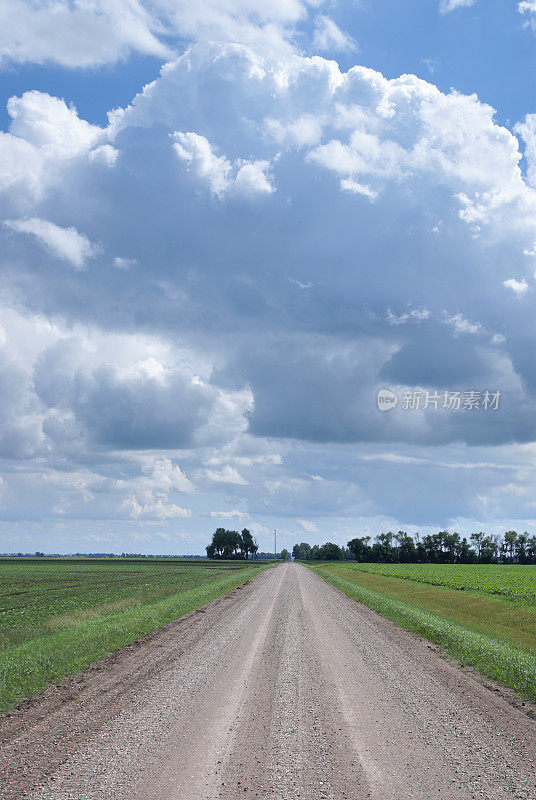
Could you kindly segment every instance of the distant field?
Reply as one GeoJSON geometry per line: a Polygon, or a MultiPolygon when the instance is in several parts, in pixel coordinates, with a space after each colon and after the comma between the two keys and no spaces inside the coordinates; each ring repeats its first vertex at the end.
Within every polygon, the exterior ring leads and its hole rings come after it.
{"type": "Polygon", "coordinates": [[[507,565],[364,564],[352,562],[325,562],[317,564],[310,562],[308,566],[347,594],[412,632],[434,641],[463,663],[536,701],[536,566],[507,565]]]}
{"type": "Polygon", "coordinates": [[[0,711],[11,707],[24,698],[40,691],[45,685],[84,668],[94,661],[229,591],[270,566],[268,562],[219,561],[67,559],[0,559],[0,711]]]}

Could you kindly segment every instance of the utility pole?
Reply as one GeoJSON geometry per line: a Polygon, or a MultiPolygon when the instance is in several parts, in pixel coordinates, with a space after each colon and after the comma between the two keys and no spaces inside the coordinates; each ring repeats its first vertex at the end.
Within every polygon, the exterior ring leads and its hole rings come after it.
{"type": "Polygon", "coordinates": [[[275,528],[274,531],[274,557],[277,558],[277,533],[275,528]]]}

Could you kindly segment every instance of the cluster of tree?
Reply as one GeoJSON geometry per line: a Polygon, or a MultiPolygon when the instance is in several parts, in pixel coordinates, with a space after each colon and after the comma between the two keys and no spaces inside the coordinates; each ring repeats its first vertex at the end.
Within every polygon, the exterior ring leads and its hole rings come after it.
{"type": "Polygon", "coordinates": [[[483,532],[473,533],[468,539],[455,532],[442,531],[424,536],[417,535],[413,537],[403,531],[380,533],[371,544],[371,536],[357,537],[349,541],[347,549],[330,543],[320,546],[316,545],[312,547],[306,543],[294,545],[292,555],[297,559],[341,560],[345,559],[363,562],[404,563],[506,563],[536,564],[536,536],[509,530],[501,537],[497,535],[488,535],[483,532]]]}
{"type": "Polygon", "coordinates": [[[206,548],[206,553],[209,558],[225,559],[248,559],[250,553],[253,558],[257,557],[258,545],[247,528],[243,529],[241,533],[223,528],[218,528],[213,535],[212,541],[206,548]]]}
{"type": "Polygon", "coordinates": [[[313,559],[322,560],[340,560],[350,557],[350,552],[333,543],[329,542],[321,546],[317,545],[311,546],[306,543],[295,544],[292,551],[292,556],[298,560],[309,560],[313,559]]]}

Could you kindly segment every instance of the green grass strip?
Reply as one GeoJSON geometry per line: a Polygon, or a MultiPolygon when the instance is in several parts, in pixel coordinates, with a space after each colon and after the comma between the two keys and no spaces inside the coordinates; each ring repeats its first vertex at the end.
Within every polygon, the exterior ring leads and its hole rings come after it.
{"type": "Polygon", "coordinates": [[[4,711],[17,705],[21,700],[37,694],[48,684],[56,682],[87,667],[92,663],[131,643],[150,632],[194,610],[237,587],[269,566],[241,570],[221,578],[167,597],[161,600],[121,612],[81,622],[60,630],[53,635],[41,636],[0,652],[0,711],[4,711]]]}
{"type": "Polygon", "coordinates": [[[391,598],[378,591],[363,587],[351,581],[339,578],[323,568],[307,566],[353,599],[358,601],[410,632],[423,637],[437,644],[462,664],[473,668],[480,673],[518,692],[529,699],[536,701],[536,654],[502,640],[490,636],[435,613],[427,611],[409,603],[391,598]]]}

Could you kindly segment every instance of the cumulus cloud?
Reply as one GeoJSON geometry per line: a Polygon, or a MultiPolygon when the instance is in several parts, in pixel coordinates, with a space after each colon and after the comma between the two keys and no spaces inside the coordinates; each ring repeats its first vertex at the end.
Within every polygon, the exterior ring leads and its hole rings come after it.
{"type": "Polygon", "coordinates": [[[178,518],[191,518],[191,511],[173,504],[166,504],[161,499],[151,500],[147,502],[140,502],[138,498],[134,497],[130,497],[124,501],[123,508],[130,517],[134,519],[166,520],[178,518]]]}
{"type": "Polygon", "coordinates": [[[11,103],[12,128],[1,140],[4,219],[54,221],[102,245],[102,257],[91,270],[44,271],[39,251],[1,225],[3,287],[25,320],[2,315],[5,338],[0,384],[5,416],[0,419],[0,452],[24,465],[15,473],[4,473],[6,514],[24,516],[31,471],[54,475],[43,492],[31,496],[34,518],[111,520],[130,531],[160,520],[174,532],[206,529],[206,509],[241,509],[270,529],[274,512],[291,519],[288,530],[312,518],[323,536],[323,520],[339,515],[342,537],[392,509],[393,515],[420,520],[448,519],[454,508],[475,520],[483,511],[469,485],[500,508],[512,510],[499,486],[512,483],[511,467],[535,438],[536,373],[532,343],[536,329],[530,304],[516,297],[516,284],[531,290],[527,259],[534,248],[535,190],[522,173],[519,139],[496,121],[493,109],[474,96],[446,93],[412,75],[390,80],[365,66],[341,71],[335,62],[319,57],[266,57],[241,45],[202,44],[187,50],[102,128],[86,123],[62,101],[38,94],[11,103]],[[496,388],[503,392],[500,411],[463,414],[377,409],[376,391],[388,385],[402,397],[405,390],[439,391],[496,388]],[[431,507],[432,483],[445,488],[437,510],[431,507]],[[397,488],[402,457],[409,483],[397,488]],[[64,480],[69,471],[80,476],[76,485],[64,480]]]}
{"type": "Polygon", "coordinates": [[[264,121],[264,125],[271,138],[282,144],[289,144],[301,147],[317,144],[320,140],[325,122],[326,121],[314,115],[305,113],[296,119],[283,122],[277,119],[267,117],[264,121]]]}
{"type": "Polygon", "coordinates": [[[6,106],[11,120],[8,133],[0,132],[0,190],[16,205],[28,205],[33,201],[42,199],[48,187],[62,183],[64,171],[82,159],[87,159],[97,169],[102,166],[111,167],[115,162],[118,151],[106,142],[107,134],[103,129],[80,118],[75,108],[67,106],[63,100],[39,91],[27,91],[20,97],[11,97],[6,106]]]}
{"type": "Polygon", "coordinates": [[[134,364],[129,370],[122,370],[106,361],[93,365],[91,355],[75,340],[59,340],[39,356],[34,369],[34,383],[38,396],[49,408],[68,409],[72,411],[77,421],[97,443],[123,449],[174,449],[194,445],[196,434],[208,423],[219,395],[214,388],[197,379],[180,366],[166,367],[155,360],[134,364]]]}
{"type": "MultiPolygon", "coordinates": [[[[527,114],[523,123],[517,123],[513,130],[524,140],[525,148],[524,153],[528,164],[527,171],[527,180],[532,186],[536,186],[536,114],[527,114]]],[[[536,12],[536,2],[534,6],[536,12]]]]}
{"type": "Polygon", "coordinates": [[[80,233],[74,228],[63,228],[49,221],[33,217],[24,219],[7,220],[3,223],[11,229],[19,233],[31,235],[54,256],[68,262],[73,267],[78,270],[85,269],[87,260],[98,252],[98,246],[90,242],[86,236],[80,233]]]}
{"type": "Polygon", "coordinates": [[[208,185],[212,193],[220,198],[229,193],[245,196],[259,194],[273,193],[274,188],[267,175],[270,165],[268,161],[248,161],[238,158],[233,165],[223,156],[217,156],[206,138],[195,133],[174,132],[173,137],[175,139],[174,148],[178,158],[186,164],[189,171],[197,178],[208,185]]]}

